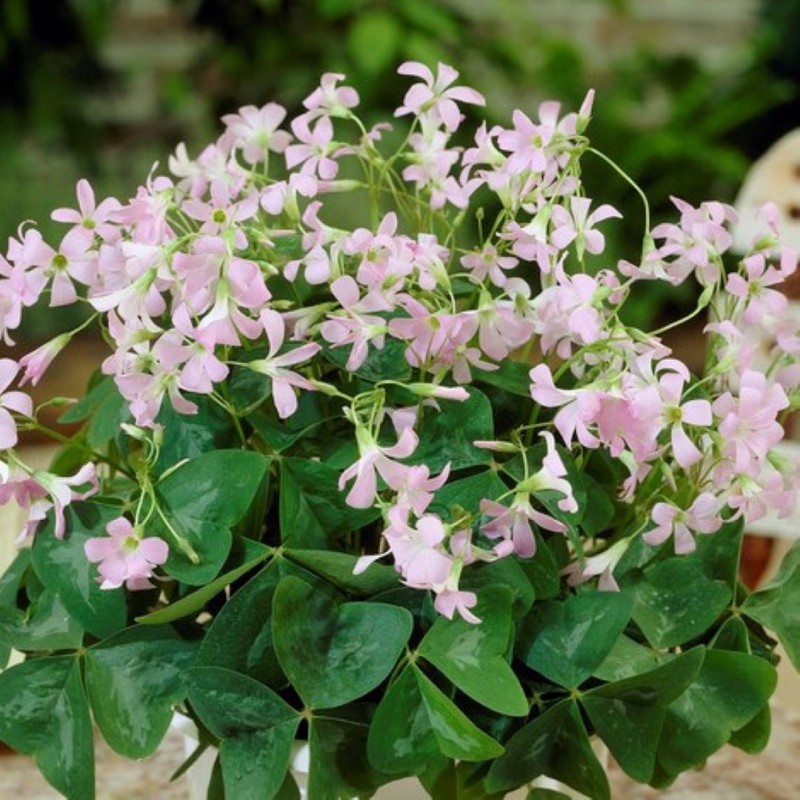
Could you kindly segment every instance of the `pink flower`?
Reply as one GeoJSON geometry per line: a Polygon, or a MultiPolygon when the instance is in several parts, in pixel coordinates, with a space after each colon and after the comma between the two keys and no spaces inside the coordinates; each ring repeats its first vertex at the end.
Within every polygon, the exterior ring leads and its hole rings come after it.
{"type": "Polygon", "coordinates": [[[22,392],[14,391],[4,391],[9,387],[19,371],[19,365],[11,359],[3,358],[0,362],[0,450],[11,448],[17,444],[18,438],[16,424],[10,412],[14,412],[29,417],[33,417],[33,406],[31,398],[22,392]]]}
{"type": "Polygon", "coordinates": [[[124,584],[130,590],[134,591],[152,588],[153,584],[148,579],[152,577],[154,568],[166,562],[169,555],[169,548],[165,541],[157,537],[142,538],[141,531],[136,530],[126,518],[120,516],[107,524],[108,537],[96,537],[88,539],[84,545],[86,557],[91,563],[97,563],[102,589],[116,589],[124,584]]]}
{"type": "Polygon", "coordinates": [[[784,429],[777,420],[778,413],[790,405],[782,386],[770,383],[762,373],[747,369],[741,376],[738,398],[734,398],[728,391],[713,403],[714,414],[721,419],[718,430],[723,439],[725,455],[733,461],[735,470],[755,478],[768,452],[784,437],[784,429]]]}
{"type": "Polygon", "coordinates": [[[24,369],[24,374],[20,381],[20,386],[30,381],[35,387],[47,369],[54,359],[71,340],[71,334],[62,334],[55,337],[40,347],[22,357],[19,362],[19,366],[24,369]]]}
{"type": "Polygon", "coordinates": [[[482,621],[469,610],[477,604],[477,596],[474,592],[461,590],[452,590],[446,588],[437,594],[434,604],[435,610],[447,618],[451,620],[456,612],[467,622],[474,624],[478,624],[482,621]]]}
{"type": "Polygon", "coordinates": [[[595,229],[595,224],[610,218],[622,218],[621,213],[610,205],[602,205],[589,214],[591,202],[588,197],[569,197],[569,209],[557,204],[552,211],[552,224],[554,228],[550,240],[562,251],[575,241],[578,257],[582,259],[584,250],[594,255],[602,253],[605,246],[605,237],[595,229]]]}
{"type": "Polygon", "coordinates": [[[117,237],[118,233],[115,225],[110,223],[115,212],[121,208],[121,204],[115,198],[109,198],[96,205],[94,191],[87,180],[81,178],[76,187],[79,210],[63,208],[54,210],[50,216],[53,220],[74,225],[74,232],[85,239],[87,248],[95,233],[105,240],[109,240],[117,237]]]}
{"type": "Polygon", "coordinates": [[[671,431],[672,452],[677,462],[682,468],[687,469],[702,459],[703,454],[691,440],[684,429],[684,424],[707,427],[712,424],[713,418],[711,405],[709,401],[702,399],[689,400],[681,404],[684,384],[688,379],[688,370],[670,371],[662,373],[658,384],[664,402],[663,415],[665,424],[671,431]]]}
{"type": "Polygon", "coordinates": [[[438,64],[436,78],[428,67],[419,62],[406,62],[398,68],[398,74],[418,77],[422,82],[413,86],[407,91],[403,103],[395,112],[395,116],[428,114],[436,126],[443,122],[446,129],[451,132],[456,130],[461,122],[462,116],[458,108],[458,102],[484,106],[486,101],[481,94],[471,88],[451,85],[458,77],[459,73],[451,67],[441,63],[438,64]]]}
{"type": "Polygon", "coordinates": [[[333,127],[329,117],[323,115],[316,123],[312,132],[308,121],[303,117],[296,118],[292,123],[292,129],[299,143],[289,145],[285,151],[286,165],[290,170],[301,164],[301,173],[313,176],[317,173],[322,180],[333,180],[338,172],[338,163],[331,157],[335,148],[333,141],[333,127]]]}
{"type": "Polygon", "coordinates": [[[503,287],[507,280],[505,271],[513,269],[518,263],[517,258],[499,255],[495,247],[487,242],[481,251],[469,253],[461,258],[460,262],[470,273],[470,280],[477,283],[482,282],[488,277],[495,286],[503,287]]]}
{"type": "MultiPolygon", "coordinates": [[[[552,517],[533,508],[528,491],[516,492],[514,499],[509,507],[493,500],[485,499],[480,502],[480,511],[491,519],[482,526],[481,531],[491,539],[501,539],[511,545],[513,552],[522,558],[531,558],[536,552],[536,543],[531,521],[546,530],[562,533],[566,531],[566,526],[552,517]]],[[[507,551],[501,544],[494,548],[498,553],[505,555],[507,551]]]]}
{"type": "Polygon", "coordinates": [[[252,104],[240,108],[238,113],[223,116],[222,121],[227,127],[227,133],[233,141],[233,146],[241,148],[244,159],[248,164],[256,164],[266,160],[270,151],[282,153],[290,143],[291,137],[289,133],[278,129],[286,116],[286,110],[276,103],[268,103],[259,109],[252,104]]]}
{"type": "Polygon", "coordinates": [[[784,271],[768,265],[763,253],[758,253],[744,259],[742,263],[746,277],[738,273],[729,274],[726,287],[730,294],[744,301],[744,310],[742,316],[744,322],[754,325],[762,324],[767,317],[778,318],[788,307],[788,298],[778,290],[765,288],[783,283],[786,276],[784,271]]]}
{"type": "Polygon", "coordinates": [[[351,87],[343,86],[337,86],[338,82],[345,79],[345,75],[338,73],[326,73],[321,76],[320,86],[303,100],[303,105],[312,113],[306,116],[313,117],[324,113],[340,117],[346,116],[349,110],[357,106],[359,102],[359,96],[356,90],[351,87]]]}
{"type": "Polygon", "coordinates": [[[285,331],[285,322],[279,313],[271,309],[261,311],[260,320],[269,340],[269,351],[266,358],[248,362],[248,367],[269,377],[272,383],[272,398],[280,418],[284,419],[292,415],[296,411],[298,403],[294,388],[314,390],[314,385],[303,376],[286,368],[306,361],[314,356],[321,348],[317,343],[307,343],[291,350],[282,355],[278,355],[284,343],[285,331]]]}
{"type": "Polygon", "coordinates": [[[34,502],[30,504],[30,510],[33,514],[33,520],[30,515],[25,535],[32,534],[39,521],[44,518],[46,512],[52,506],[55,519],[54,533],[57,539],[62,539],[66,532],[65,508],[74,501],[87,499],[98,491],[98,485],[95,464],[87,463],[75,475],[67,477],[59,476],[40,470],[33,470],[30,480],[35,483],[49,496],[45,502],[44,496],[29,485],[24,489],[29,498],[34,498],[34,502]],[[78,490],[88,484],[83,492],[78,490]]]}
{"type": "Polygon", "coordinates": [[[718,531],[724,522],[719,515],[720,503],[714,495],[707,491],[698,496],[687,511],[670,503],[656,503],[652,512],[652,520],[656,523],[656,527],[643,535],[645,541],[653,545],[660,545],[672,535],[674,539],[674,547],[677,554],[689,553],[696,549],[693,533],[709,534],[718,531]]]}
{"type": "Polygon", "coordinates": [[[387,309],[380,303],[373,303],[374,296],[368,295],[361,300],[358,287],[354,279],[347,274],[336,279],[331,285],[331,291],[345,314],[330,314],[320,329],[321,336],[335,347],[340,347],[349,344],[353,345],[346,364],[346,370],[355,371],[363,364],[368,354],[368,346],[371,341],[378,350],[383,348],[387,324],[384,319],[369,312],[387,309]]]}
{"type": "Polygon", "coordinates": [[[561,574],[567,577],[567,581],[570,586],[577,586],[594,577],[599,576],[598,587],[599,591],[620,591],[612,572],[630,545],[631,539],[623,539],[599,554],[586,558],[581,562],[575,561],[562,570],[561,574]]]}
{"type": "Polygon", "coordinates": [[[404,473],[411,468],[398,464],[394,459],[408,458],[417,447],[418,438],[411,427],[404,428],[396,444],[389,447],[380,446],[370,431],[360,423],[355,429],[359,448],[359,459],[342,472],[339,479],[339,490],[343,491],[347,482],[354,478],[355,480],[346,498],[347,504],[354,508],[368,508],[373,504],[377,491],[377,477],[378,473],[389,484],[398,485],[402,483],[404,473]]]}

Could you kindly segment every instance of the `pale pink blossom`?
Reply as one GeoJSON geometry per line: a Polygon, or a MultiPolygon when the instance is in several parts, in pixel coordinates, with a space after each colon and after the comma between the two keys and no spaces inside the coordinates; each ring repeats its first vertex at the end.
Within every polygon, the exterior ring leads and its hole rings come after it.
{"type": "Polygon", "coordinates": [[[249,164],[261,163],[267,159],[269,151],[282,153],[290,143],[291,137],[289,133],[278,129],[286,116],[286,110],[277,103],[271,102],[258,109],[255,105],[248,105],[239,109],[238,113],[223,116],[222,121],[227,127],[227,132],[233,142],[233,146],[241,149],[244,160],[249,164]]]}
{"type": "Polygon", "coordinates": [[[442,124],[451,132],[457,129],[463,117],[458,107],[458,103],[464,103],[485,106],[485,100],[482,95],[473,89],[462,86],[452,86],[460,73],[448,65],[438,63],[436,77],[423,63],[410,61],[403,64],[397,70],[398,74],[418,77],[422,82],[413,85],[406,93],[403,103],[395,112],[396,117],[411,114],[418,116],[426,114],[431,117],[435,125],[442,124]]]}
{"type": "Polygon", "coordinates": [[[488,277],[495,286],[502,288],[508,279],[504,272],[514,268],[518,263],[518,259],[510,256],[501,256],[493,245],[486,243],[480,252],[472,252],[461,257],[460,262],[470,273],[469,278],[474,282],[479,283],[484,281],[488,277]]]}
{"type": "Polygon", "coordinates": [[[359,94],[354,88],[346,86],[338,86],[337,84],[345,79],[345,75],[338,73],[326,73],[321,76],[320,86],[304,99],[303,104],[311,113],[309,116],[313,117],[323,113],[341,117],[346,116],[350,110],[359,104],[359,94]]]}
{"type": "Polygon", "coordinates": [[[121,204],[114,198],[105,199],[97,206],[94,191],[87,180],[82,179],[77,182],[76,191],[79,209],[60,208],[53,211],[50,217],[55,221],[74,225],[73,229],[77,235],[85,239],[87,247],[95,234],[106,240],[116,238],[118,234],[116,227],[110,223],[115,212],[121,208],[121,204]]]}
{"type": "Polygon", "coordinates": [[[651,516],[656,527],[644,534],[643,539],[651,545],[660,545],[672,535],[674,542],[674,549],[677,554],[689,553],[696,549],[694,534],[710,534],[719,530],[723,523],[720,513],[720,502],[711,492],[703,492],[694,501],[689,508],[685,510],[671,503],[659,502],[654,505],[651,516]]]}
{"type": "Polygon", "coordinates": [[[102,589],[116,589],[124,585],[131,591],[148,589],[154,587],[150,580],[156,567],[165,563],[169,555],[169,548],[166,542],[158,537],[142,537],[141,532],[134,528],[130,521],[123,517],[119,517],[109,522],[106,528],[108,536],[89,538],[84,545],[85,555],[90,562],[97,563],[102,589]]]}
{"type": "Polygon", "coordinates": [[[33,417],[33,406],[31,398],[27,395],[18,391],[6,391],[19,372],[19,365],[13,359],[3,358],[0,361],[0,450],[4,450],[15,446],[18,441],[17,427],[11,412],[28,417],[33,417]]]}
{"type": "Polygon", "coordinates": [[[377,491],[377,476],[380,475],[388,483],[401,484],[404,474],[410,467],[398,464],[396,460],[409,457],[417,447],[418,438],[412,428],[408,427],[403,430],[396,444],[388,447],[379,445],[371,432],[361,424],[356,429],[356,436],[359,448],[359,459],[342,472],[339,479],[339,490],[343,491],[345,486],[351,479],[355,479],[345,501],[353,508],[368,508],[373,504],[377,491]]]}
{"type": "Polygon", "coordinates": [[[279,355],[283,346],[286,329],[282,316],[276,310],[266,309],[261,312],[260,320],[269,342],[269,350],[266,358],[251,361],[246,365],[251,369],[269,377],[272,384],[272,398],[280,419],[288,418],[296,411],[298,404],[295,389],[314,390],[314,386],[307,378],[287,368],[309,360],[320,350],[320,345],[313,343],[304,344],[279,355]]]}
{"type": "Polygon", "coordinates": [[[20,359],[19,366],[25,371],[20,380],[20,385],[30,382],[35,387],[55,358],[71,340],[71,334],[60,334],[35,350],[27,354],[20,359]]]}

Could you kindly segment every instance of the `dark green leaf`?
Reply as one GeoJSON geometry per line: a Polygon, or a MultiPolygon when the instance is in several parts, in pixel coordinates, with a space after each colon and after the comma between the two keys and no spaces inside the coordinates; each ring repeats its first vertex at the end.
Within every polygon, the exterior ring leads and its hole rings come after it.
{"type": "Polygon", "coordinates": [[[185,459],[195,459],[203,454],[236,446],[235,428],[230,415],[216,403],[205,396],[192,394],[189,399],[198,406],[198,413],[189,415],[179,413],[167,402],[163,404],[156,420],[163,428],[163,439],[156,468],[157,473],[161,473],[185,459]]]}
{"type": "Polygon", "coordinates": [[[755,755],[764,751],[769,742],[771,734],[771,711],[769,705],[765,705],[750,722],[731,735],[730,744],[751,755],[755,755]]]}
{"type": "Polygon", "coordinates": [[[170,627],[134,626],[86,650],[86,684],[94,718],[104,737],[113,750],[131,759],[146,758],[154,753],[167,731],[174,714],[174,705],[185,697],[185,687],[180,679],[181,672],[192,664],[197,650],[196,644],[183,639],[170,627]]]}
{"type": "Polygon", "coordinates": [[[688,556],[689,560],[696,562],[707,576],[713,579],[724,581],[734,592],[738,582],[740,553],[744,527],[743,519],[739,519],[722,527],[718,532],[708,536],[697,536],[696,541],[697,547],[696,551],[688,556]]]}
{"type": "Polygon", "coordinates": [[[346,504],[346,492],[340,491],[338,487],[339,473],[322,463],[296,458],[283,458],[281,463],[280,510],[281,540],[284,545],[295,548],[325,549],[334,544],[339,536],[351,530],[357,530],[377,518],[380,513],[374,509],[356,510],[346,504]]]}
{"type": "Polygon", "coordinates": [[[381,683],[393,669],[412,631],[412,617],[406,610],[385,604],[361,602],[337,604],[335,600],[299,579],[289,576],[282,580],[276,591],[273,603],[273,640],[280,664],[296,690],[310,708],[319,709],[343,705],[364,695],[381,683]]]}
{"type": "Polygon", "coordinates": [[[529,617],[518,637],[517,652],[527,665],[545,677],[566,688],[574,689],[594,673],[606,658],[630,619],[630,602],[624,594],[609,592],[591,592],[559,601],[548,601],[537,606],[537,613],[529,617]]]}
{"type": "Polygon", "coordinates": [[[292,747],[301,716],[271,690],[257,681],[229,670],[212,667],[194,667],[187,675],[189,701],[206,727],[220,740],[220,756],[226,798],[274,798],[281,789],[289,766],[292,747]]]}
{"type": "Polygon", "coordinates": [[[633,617],[653,647],[666,648],[685,643],[705,632],[728,606],[731,599],[731,591],[725,583],[706,577],[698,565],[682,557],[674,557],[658,563],[645,570],[644,575],[632,588],[633,606],[633,617]]]}
{"type": "Polygon", "coordinates": [[[775,687],[777,674],[771,665],[759,657],[722,650],[708,650],[701,670],[696,680],[668,709],[658,753],[658,765],[670,777],[702,763],[728,741],[733,733],[748,724],[766,705],[775,687]]]}
{"type": "Polygon", "coordinates": [[[410,664],[393,683],[385,694],[373,718],[368,737],[368,750],[370,762],[382,772],[395,775],[410,775],[425,771],[438,756],[467,761],[483,761],[500,755],[504,750],[501,746],[477,727],[414,665],[410,664]]]}
{"type": "Polygon", "coordinates": [[[135,619],[140,624],[157,625],[168,623],[197,613],[214,597],[221,592],[229,585],[253,569],[272,555],[272,549],[258,545],[254,542],[249,545],[251,549],[260,548],[261,552],[241,565],[221,575],[206,585],[160,609],[135,619]]]}
{"type": "Polygon", "coordinates": [[[344,709],[337,710],[332,717],[329,711],[323,716],[311,718],[309,743],[310,749],[310,766],[308,780],[308,796],[325,800],[340,800],[338,798],[371,797],[376,787],[390,779],[372,768],[367,758],[366,747],[369,722],[365,707],[349,706],[346,715],[344,709]]]}
{"type": "Polygon", "coordinates": [[[100,450],[119,434],[121,423],[133,421],[128,404],[120,394],[111,376],[102,379],[77,403],[60,416],[59,422],[68,424],[88,419],[87,442],[92,449],[100,450]]]}
{"type": "Polygon", "coordinates": [[[477,591],[484,587],[498,584],[508,587],[513,593],[512,612],[515,619],[519,620],[527,614],[533,605],[535,595],[533,587],[522,565],[523,561],[513,558],[506,558],[492,562],[474,565],[462,574],[460,588],[477,591]]]}
{"type": "Polygon", "coordinates": [[[169,474],[156,485],[157,500],[172,529],[189,543],[199,558],[196,563],[182,550],[174,535],[158,515],[154,515],[151,525],[154,533],[167,539],[171,545],[171,554],[163,569],[180,581],[193,585],[207,584],[214,579],[227,558],[231,545],[231,528],[245,516],[270,464],[270,459],[253,451],[217,450],[200,455],[169,474]]]}
{"type": "Polygon", "coordinates": [[[795,668],[800,670],[800,547],[796,544],[786,557],[775,579],[763,589],[751,595],[744,604],[744,613],[774,632],[781,641],[795,668]]]}
{"type": "Polygon", "coordinates": [[[543,775],[560,781],[595,800],[610,800],[610,790],[605,771],[594,754],[577,706],[573,700],[565,700],[554,706],[516,733],[506,745],[506,753],[496,760],[489,771],[485,784],[488,791],[509,791],[520,787],[543,775]]]}
{"type": "Polygon", "coordinates": [[[428,511],[432,513],[437,513],[445,519],[453,519],[462,516],[465,511],[476,515],[480,513],[480,504],[483,499],[495,500],[508,491],[507,487],[498,476],[496,471],[489,469],[459,480],[449,481],[436,493],[428,511]]]}
{"type": "Polygon", "coordinates": [[[49,783],[68,798],[92,800],[94,796],[94,757],[91,720],[80,680],[80,663],[73,655],[27,661],[0,673],[0,739],[17,751],[34,758],[40,770],[49,783]]]}
{"type": "Polygon", "coordinates": [[[482,621],[477,625],[469,623],[460,618],[449,620],[440,616],[425,636],[418,650],[419,655],[432,663],[459,689],[477,702],[503,715],[526,716],[529,709],[528,702],[515,674],[505,657],[513,634],[511,611],[512,593],[504,586],[488,586],[479,595],[479,603],[473,611],[482,621]]]}
{"type": "Polygon", "coordinates": [[[530,400],[531,396],[530,392],[531,382],[529,375],[532,365],[522,362],[518,362],[506,359],[499,364],[499,369],[492,371],[488,371],[477,369],[472,370],[474,382],[486,384],[530,400]]]}
{"type": "Polygon", "coordinates": [[[68,612],[88,631],[99,638],[105,638],[123,628],[126,623],[125,593],[100,589],[95,565],[89,562],[83,547],[89,538],[107,536],[105,525],[120,514],[118,510],[90,502],[73,503],[66,510],[67,533],[64,540],[55,539],[52,515],[36,535],[32,551],[32,561],[35,572],[44,585],[52,589],[68,612]]]}
{"type": "Polygon", "coordinates": [[[272,603],[275,590],[281,577],[278,559],[263,569],[246,584],[233,594],[211,624],[201,645],[196,662],[197,666],[213,666],[222,667],[248,676],[275,688],[285,685],[286,681],[275,654],[272,637],[272,603]]]}
{"type": "Polygon", "coordinates": [[[582,483],[586,491],[586,507],[581,522],[581,527],[588,537],[595,537],[600,533],[608,529],[614,520],[615,512],[615,507],[606,490],[587,473],[582,473],[581,477],[582,483]]]}
{"type": "Polygon", "coordinates": [[[672,658],[671,654],[658,652],[634,641],[626,636],[622,635],[617,639],[608,655],[594,672],[594,676],[604,681],[615,682],[654,670],[672,658]]]}
{"type": "Polygon", "coordinates": [[[747,627],[741,617],[737,616],[731,616],[720,628],[715,635],[711,645],[715,649],[732,650],[730,651],[749,653],[750,651],[749,635],[747,627]]]}
{"type": "MultiPolygon", "coordinates": [[[[390,377],[395,380],[403,382],[409,381],[412,375],[412,370],[404,355],[406,347],[404,343],[392,337],[387,337],[383,348],[370,347],[366,358],[363,363],[353,374],[372,384],[390,377]]],[[[344,370],[350,354],[351,347],[339,347],[327,346],[323,348],[324,357],[344,370]]]]}
{"type": "Polygon", "coordinates": [[[668,705],[683,693],[696,677],[702,665],[705,653],[704,648],[696,648],[652,671],[589,691],[580,698],[596,731],[625,772],[641,783],[647,782],[653,773],[659,741],[668,705]]]}
{"type": "Polygon", "coordinates": [[[301,565],[312,572],[323,577],[342,590],[357,595],[370,596],[393,588],[399,585],[400,576],[393,567],[379,563],[371,564],[362,574],[354,574],[354,568],[359,558],[347,553],[324,550],[287,550],[284,551],[285,557],[301,565]]]}
{"type": "Polygon", "coordinates": [[[420,444],[406,463],[427,464],[432,474],[437,474],[449,463],[452,470],[492,462],[490,451],[475,447],[473,441],[494,439],[494,431],[492,407],[487,397],[475,388],[469,388],[470,398],[465,401],[440,401],[440,412],[426,411],[417,430],[420,437],[420,444]]]}
{"type": "Polygon", "coordinates": [[[41,651],[79,648],[82,641],[83,632],[79,624],[69,614],[57,594],[51,589],[45,589],[24,612],[14,608],[0,608],[0,643],[22,651],[41,651]]]}

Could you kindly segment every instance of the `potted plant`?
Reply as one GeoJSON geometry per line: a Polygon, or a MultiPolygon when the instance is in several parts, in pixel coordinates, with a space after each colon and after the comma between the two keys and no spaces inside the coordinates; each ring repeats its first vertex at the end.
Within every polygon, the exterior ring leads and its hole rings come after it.
{"type": "Polygon", "coordinates": [[[63,446],[49,471],[31,470],[17,450],[18,432],[44,428],[25,390],[70,343],[74,329],[21,358],[0,360],[0,500],[15,499],[29,510],[19,555],[0,581],[0,643],[26,657],[0,674],[0,740],[35,757],[46,778],[69,799],[93,797],[92,720],[114,751],[138,759],[154,753],[177,710],[194,720],[201,751],[219,748],[209,796],[234,798],[299,796],[289,765],[296,743],[308,745],[310,799],[366,797],[397,777],[416,776],[431,797],[499,798],[544,776],[596,800],[609,798],[609,780],[590,743],[602,741],[623,770],[639,781],[663,787],[727,743],[755,753],[766,745],[776,662],[774,633],[798,664],[798,558],[793,552],[772,586],[749,595],[736,578],[743,523],[772,508],[789,514],[795,500],[796,466],[776,455],[783,416],[798,403],[798,329],[775,286],[796,268],[795,254],[778,243],[775,208],[765,208],[762,230],[743,260],[729,258],[733,209],[713,201],[696,208],[676,199],[678,220],[650,227],[645,199],[644,248],[616,266],[603,260],[604,234],[619,213],[585,195],[581,159],[608,160],[585,137],[593,95],[573,114],[545,102],[536,120],[517,110],[509,127],[481,125],[463,147],[462,106],[485,102],[448,67],[405,63],[398,72],[412,79],[394,124],[365,125],[357,114],[358,94],[329,73],[285,130],[285,110],[273,103],[225,117],[224,134],[193,160],[180,146],[165,177],[155,169],[129,202],[96,201],[87,181],[78,183],[78,207],[52,213],[67,229],[58,246],[47,245],[33,226],[21,228],[0,265],[0,325],[7,341],[23,311],[44,297],[53,307],[80,302],[111,347],[84,397],[64,410],[61,421],[80,426],[72,435],[49,431],[63,446]],[[694,377],[659,337],[624,324],[623,308],[642,280],[698,284],[696,314],[709,313],[706,374],[694,377]]]}

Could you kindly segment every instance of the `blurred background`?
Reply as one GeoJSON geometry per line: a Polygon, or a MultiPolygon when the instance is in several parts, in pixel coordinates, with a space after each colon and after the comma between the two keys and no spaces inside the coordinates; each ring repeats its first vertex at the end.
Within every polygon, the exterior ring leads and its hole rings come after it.
{"type": "MultiPolygon", "coordinates": [[[[36,219],[46,237],[57,238],[48,214],[53,207],[73,204],[76,179],[88,176],[100,196],[130,197],[156,160],[163,164],[178,142],[185,141],[192,155],[219,133],[218,117],[244,104],[276,100],[295,110],[324,71],[341,71],[359,89],[366,118],[390,115],[406,85],[394,74],[403,59],[450,63],[462,71],[463,80],[486,94],[491,121],[505,121],[515,106],[533,113],[539,101],[555,97],[574,110],[591,86],[599,91],[589,137],[640,183],[652,201],[656,220],[670,213],[669,193],[696,203],[711,198],[732,201],[752,161],[784,133],[800,124],[800,0],[442,0],[31,0],[1,0],[0,7],[0,230],[4,243],[23,219],[36,219]]],[[[610,258],[641,243],[642,216],[638,198],[597,161],[586,159],[586,181],[625,214],[629,224],[610,239],[610,258]]],[[[63,327],[49,309],[30,315],[23,336],[40,342],[63,327]]],[[[647,294],[631,307],[635,322],[646,324],[665,304],[663,297],[647,294]]]]}

